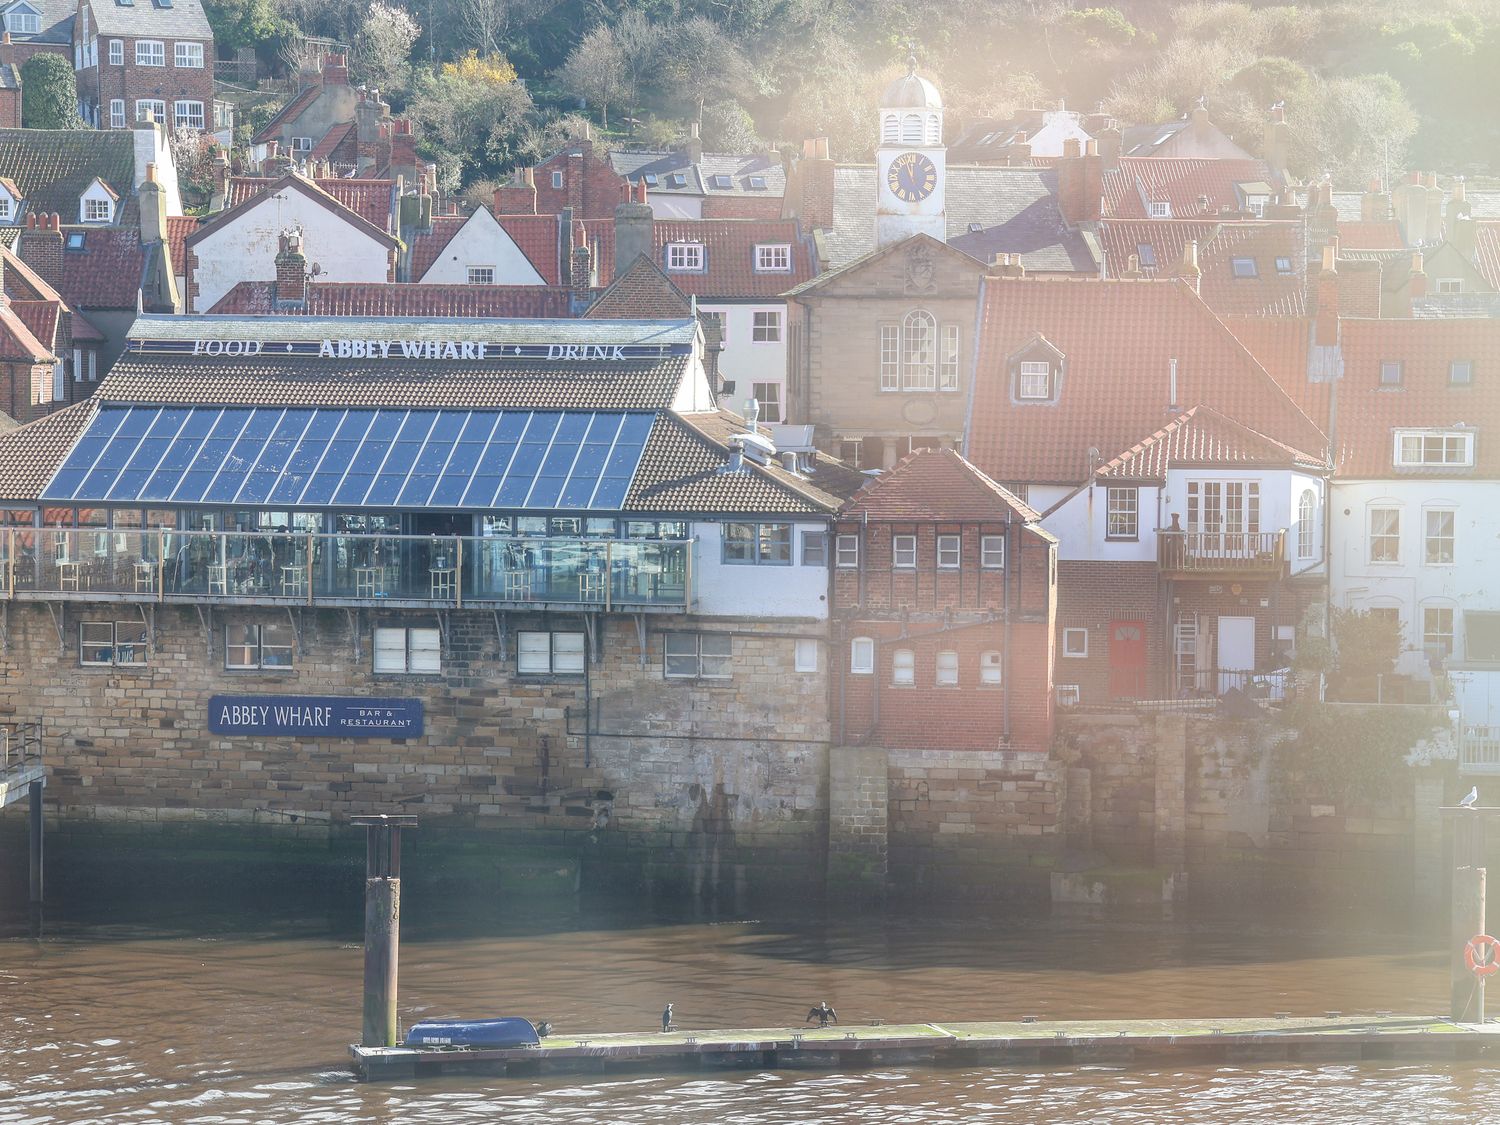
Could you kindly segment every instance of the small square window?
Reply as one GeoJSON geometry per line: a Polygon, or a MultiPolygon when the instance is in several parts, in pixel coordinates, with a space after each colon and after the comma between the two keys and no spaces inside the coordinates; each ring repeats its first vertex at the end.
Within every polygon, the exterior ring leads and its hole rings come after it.
{"type": "Polygon", "coordinates": [[[1023,361],[1020,366],[1018,398],[1030,400],[1042,400],[1050,398],[1051,364],[1045,361],[1023,361]]]}
{"type": "Polygon", "coordinates": [[[1063,656],[1073,658],[1086,658],[1088,654],[1088,632],[1086,628],[1079,627],[1077,628],[1064,628],[1063,633],[1063,656]]]}
{"type": "Polygon", "coordinates": [[[667,270],[677,272],[701,272],[704,268],[704,246],[700,243],[670,243],[667,247],[667,270]]]}
{"type": "Polygon", "coordinates": [[[915,654],[913,650],[905,649],[898,649],[892,653],[892,684],[904,686],[914,685],[915,681],[915,654]]]}
{"type": "Polygon", "coordinates": [[[107,199],[100,199],[88,198],[83,201],[82,221],[90,223],[108,223],[112,216],[112,202],[107,199]]]}
{"type": "Polygon", "coordinates": [[[728,634],[692,633],[666,633],[664,647],[664,674],[667,678],[730,679],[732,674],[732,637],[728,634]]]}
{"type": "Polygon", "coordinates": [[[1283,276],[1289,276],[1294,273],[1294,269],[1292,261],[1289,257],[1277,257],[1275,260],[1275,265],[1278,275],[1283,276]]]}
{"type": "Polygon", "coordinates": [[[986,535],[981,537],[981,567],[985,569],[1002,569],[1005,564],[1005,539],[1003,535],[986,535]]]}
{"type": "Polygon", "coordinates": [[[895,569],[914,569],[917,564],[917,540],[915,535],[894,535],[892,539],[892,564],[895,569]]]}
{"type": "Polygon", "coordinates": [[[283,669],[292,667],[294,638],[290,624],[232,624],[225,628],[225,668],[233,670],[283,669]]]}
{"type": "Polygon", "coordinates": [[[804,532],[802,536],[802,565],[808,566],[827,567],[827,534],[823,532],[804,532]]]}
{"type": "Polygon", "coordinates": [[[1150,205],[1150,217],[1155,218],[1171,218],[1171,205],[1169,201],[1152,201],[1150,205]]]}
{"type": "Polygon", "coordinates": [[[869,675],[874,673],[874,642],[872,638],[864,637],[855,637],[851,642],[849,670],[851,674],[860,675],[869,675]]]}
{"type": "Polygon", "coordinates": [[[1468,360],[1455,360],[1450,363],[1449,376],[1449,385],[1460,386],[1467,386],[1472,384],[1473,378],[1473,362],[1468,360]]]}
{"type": "Polygon", "coordinates": [[[781,311],[768,310],[753,312],[752,342],[779,342],[781,338],[781,311]]]}
{"type": "Polygon", "coordinates": [[[961,547],[961,536],[954,534],[946,534],[937,536],[937,564],[940,569],[956,569],[960,567],[961,547]]]}
{"type": "Polygon", "coordinates": [[[135,44],[135,61],[137,66],[165,67],[165,47],[163,41],[137,40],[135,44]]]}
{"type": "Polygon", "coordinates": [[[143,665],[147,664],[147,641],[146,626],[139,622],[81,622],[80,627],[80,664],[94,666],[107,665],[118,666],[143,665]]]}
{"type": "Polygon", "coordinates": [[[467,269],[468,285],[489,285],[494,284],[495,276],[493,266],[469,266],[467,269]]]}
{"type": "Polygon", "coordinates": [[[374,631],[373,656],[373,671],[377,673],[400,674],[436,674],[441,672],[441,634],[436,628],[377,627],[374,631]]]}
{"type": "Polygon", "coordinates": [[[174,106],[174,124],[177,129],[203,130],[205,123],[204,106],[202,101],[175,101],[174,106]]]}
{"type": "Polygon", "coordinates": [[[812,638],[801,638],[794,641],[794,670],[803,673],[816,673],[819,668],[819,642],[812,638]]]}
{"type": "Polygon", "coordinates": [[[1398,386],[1402,384],[1403,366],[1400,361],[1383,361],[1381,365],[1380,382],[1382,386],[1398,386]]]}
{"type": "Polygon", "coordinates": [[[174,46],[174,65],[179,68],[200,69],[204,68],[204,52],[202,43],[190,42],[176,42],[174,46]]]}
{"type": "Polygon", "coordinates": [[[859,560],[859,536],[854,534],[841,534],[836,537],[836,560],[835,564],[837,568],[848,569],[857,568],[859,560]]]}
{"type": "Polygon", "coordinates": [[[585,639],[583,632],[518,631],[517,636],[517,673],[524,674],[582,675],[585,669],[586,656],[585,639]]]}
{"type": "Polygon", "coordinates": [[[1058,705],[1064,707],[1078,706],[1081,698],[1080,686],[1076,684],[1056,684],[1055,689],[1055,697],[1058,705]]]}
{"type": "Polygon", "coordinates": [[[1463,291],[1463,282],[1461,278],[1439,278],[1437,282],[1437,294],[1442,295],[1461,295],[1463,291]]]}
{"type": "Polygon", "coordinates": [[[757,244],[755,248],[755,272],[791,272],[791,248],[789,244],[757,244]]]}
{"type": "Polygon", "coordinates": [[[1253,279],[1258,277],[1257,265],[1253,258],[1237,257],[1230,260],[1233,276],[1238,279],[1253,279]]]}

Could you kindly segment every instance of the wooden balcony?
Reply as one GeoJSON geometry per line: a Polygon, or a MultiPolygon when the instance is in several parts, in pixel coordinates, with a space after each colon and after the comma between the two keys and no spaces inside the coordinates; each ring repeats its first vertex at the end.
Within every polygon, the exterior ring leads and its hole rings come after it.
{"type": "Polygon", "coordinates": [[[488,537],[35,528],[0,529],[0,600],[328,606],[396,606],[410,608],[519,608],[606,612],[683,612],[693,604],[693,540],[633,540],[496,536],[488,537]]]}
{"type": "Polygon", "coordinates": [[[1158,531],[1158,562],[1160,573],[1177,578],[1212,580],[1236,579],[1275,579],[1284,576],[1286,565],[1286,529],[1253,533],[1228,531],[1158,531]]]}

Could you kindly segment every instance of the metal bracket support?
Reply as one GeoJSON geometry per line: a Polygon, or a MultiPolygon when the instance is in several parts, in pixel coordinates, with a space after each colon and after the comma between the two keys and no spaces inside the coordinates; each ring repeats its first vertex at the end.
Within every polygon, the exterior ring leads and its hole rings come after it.
{"type": "Polygon", "coordinates": [[[646,618],[643,613],[634,614],[638,638],[639,654],[638,662],[640,667],[644,669],[647,664],[647,641],[646,618]]]}
{"type": "Polygon", "coordinates": [[[60,653],[66,654],[67,648],[65,630],[66,602],[55,605],[50,601],[44,603],[52,620],[58,636],[60,653]]]}

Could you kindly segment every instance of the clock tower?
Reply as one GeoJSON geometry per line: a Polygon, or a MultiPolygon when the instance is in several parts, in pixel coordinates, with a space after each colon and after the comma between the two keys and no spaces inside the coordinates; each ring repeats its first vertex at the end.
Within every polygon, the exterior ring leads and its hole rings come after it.
{"type": "Polygon", "coordinates": [[[888,86],[881,97],[879,109],[879,145],[876,158],[877,181],[876,244],[879,248],[921,232],[946,243],[945,189],[946,185],[945,147],[942,141],[942,100],[934,84],[916,75],[916,58],[908,57],[908,73],[888,86]]]}

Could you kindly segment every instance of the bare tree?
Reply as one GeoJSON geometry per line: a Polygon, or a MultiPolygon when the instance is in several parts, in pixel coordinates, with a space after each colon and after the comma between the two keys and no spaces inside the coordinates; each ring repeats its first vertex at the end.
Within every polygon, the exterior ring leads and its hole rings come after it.
{"type": "Polygon", "coordinates": [[[354,45],[355,62],[360,75],[370,83],[381,89],[403,89],[408,85],[411,66],[409,61],[412,48],[421,33],[417,23],[406,10],[378,0],[374,0],[354,45]]]}
{"type": "Polygon", "coordinates": [[[603,24],[588,33],[573,50],[556,75],[565,88],[599,106],[604,127],[608,129],[608,106],[612,103],[618,104],[629,88],[629,75],[621,46],[612,29],[603,24]]]}
{"type": "Polygon", "coordinates": [[[700,16],[695,16],[673,26],[663,45],[664,70],[693,101],[696,118],[701,121],[704,103],[743,94],[754,81],[750,66],[740,51],[712,21],[700,16]]]}
{"type": "Polygon", "coordinates": [[[634,134],[639,108],[639,97],[642,81],[658,61],[663,49],[663,28],[653,24],[636,8],[623,13],[614,29],[615,38],[620,48],[628,83],[627,99],[630,110],[629,131],[634,134]]]}

